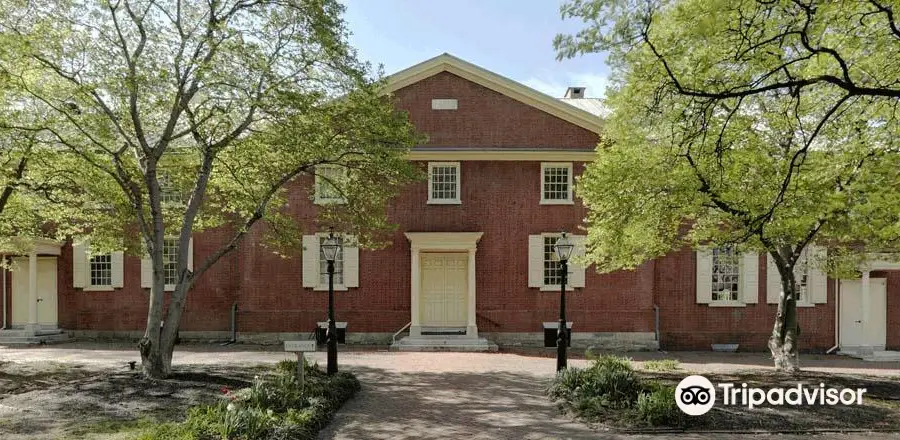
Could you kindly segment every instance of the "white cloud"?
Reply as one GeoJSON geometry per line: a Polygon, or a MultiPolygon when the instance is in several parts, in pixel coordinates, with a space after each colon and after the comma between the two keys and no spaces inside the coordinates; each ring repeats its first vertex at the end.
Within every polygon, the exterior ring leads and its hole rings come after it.
{"type": "Polygon", "coordinates": [[[521,82],[525,85],[551,96],[559,98],[563,97],[568,87],[586,87],[585,97],[590,98],[603,98],[609,80],[606,75],[580,72],[560,72],[555,75],[547,72],[539,76],[533,76],[521,82]]]}

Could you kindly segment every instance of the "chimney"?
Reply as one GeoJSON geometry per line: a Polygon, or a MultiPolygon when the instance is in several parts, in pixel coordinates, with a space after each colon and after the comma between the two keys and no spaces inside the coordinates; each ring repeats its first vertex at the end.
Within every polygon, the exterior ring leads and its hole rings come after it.
{"type": "Polygon", "coordinates": [[[568,87],[568,88],[564,97],[572,99],[579,99],[584,98],[585,87],[568,87]]]}

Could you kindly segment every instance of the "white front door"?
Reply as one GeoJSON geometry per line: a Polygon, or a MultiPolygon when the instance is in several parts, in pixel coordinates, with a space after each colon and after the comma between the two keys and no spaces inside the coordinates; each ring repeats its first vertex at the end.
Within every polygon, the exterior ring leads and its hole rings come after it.
{"type": "Polygon", "coordinates": [[[871,347],[883,349],[886,343],[886,278],[871,278],[870,283],[868,307],[870,321],[867,326],[864,319],[864,307],[860,280],[841,280],[840,293],[840,345],[843,350],[855,347],[871,347]]]}
{"type": "Polygon", "coordinates": [[[468,253],[421,253],[421,271],[420,321],[421,326],[434,327],[465,327],[467,323],[467,315],[468,253]]]}
{"type": "MultiPolygon", "coordinates": [[[[38,257],[37,264],[37,319],[42,328],[56,328],[58,316],[57,311],[57,257],[38,257]]],[[[29,258],[14,258],[13,262],[12,283],[12,325],[17,327],[29,324],[29,309],[30,305],[29,284],[29,258]]]]}

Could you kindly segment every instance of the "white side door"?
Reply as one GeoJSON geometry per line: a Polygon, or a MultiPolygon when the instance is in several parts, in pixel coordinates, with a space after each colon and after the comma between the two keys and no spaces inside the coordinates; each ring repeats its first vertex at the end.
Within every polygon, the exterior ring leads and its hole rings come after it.
{"type": "Polygon", "coordinates": [[[839,321],[840,331],[840,344],[843,349],[864,346],[883,348],[886,342],[886,279],[880,278],[871,278],[868,303],[869,313],[869,322],[867,326],[864,320],[864,311],[861,284],[861,280],[841,280],[839,321]]]}
{"type": "MultiPolygon", "coordinates": [[[[38,322],[45,328],[56,328],[58,321],[57,261],[57,257],[39,257],[37,268],[37,294],[39,301],[37,302],[38,322]]],[[[29,320],[30,297],[29,292],[29,258],[15,258],[13,262],[14,268],[12,275],[12,326],[25,326],[29,320]]]]}

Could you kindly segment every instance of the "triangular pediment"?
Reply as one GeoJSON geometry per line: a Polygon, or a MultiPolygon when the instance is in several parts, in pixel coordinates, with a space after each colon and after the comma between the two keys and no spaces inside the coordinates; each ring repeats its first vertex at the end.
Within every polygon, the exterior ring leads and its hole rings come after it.
{"type": "Polygon", "coordinates": [[[445,72],[455,75],[547,113],[590,131],[600,134],[602,129],[602,118],[517,82],[446,53],[437,56],[391,75],[386,78],[386,93],[392,93],[398,90],[439,74],[445,72]]]}

